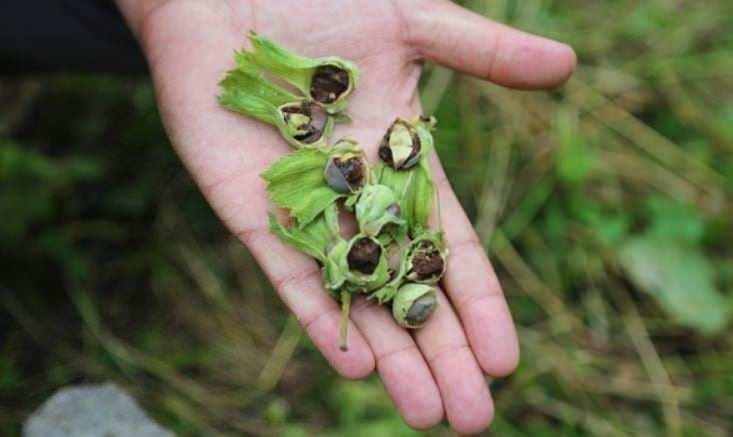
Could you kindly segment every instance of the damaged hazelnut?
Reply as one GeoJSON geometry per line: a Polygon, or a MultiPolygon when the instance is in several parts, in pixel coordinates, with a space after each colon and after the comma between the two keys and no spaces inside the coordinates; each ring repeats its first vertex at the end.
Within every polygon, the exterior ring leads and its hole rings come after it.
{"type": "Polygon", "coordinates": [[[320,139],[326,126],[328,115],[320,108],[307,102],[298,103],[285,105],[280,108],[285,124],[290,134],[297,140],[305,144],[312,144],[320,139]]]}
{"type": "Polygon", "coordinates": [[[394,298],[392,309],[394,320],[401,326],[414,329],[424,325],[437,307],[437,294],[435,290],[432,286],[423,284],[406,284],[399,288],[394,298]]]}
{"type": "Polygon", "coordinates": [[[378,153],[381,160],[396,170],[402,170],[411,168],[418,162],[421,152],[421,141],[414,127],[409,123],[401,119],[397,119],[392,125],[384,136],[379,146],[378,153]]]}
{"type": "Polygon", "coordinates": [[[311,79],[310,92],[311,97],[316,101],[322,104],[329,104],[335,102],[349,89],[350,81],[348,73],[345,70],[334,65],[322,65],[317,67],[311,79]]]}
{"type": "Polygon", "coordinates": [[[377,184],[371,184],[364,187],[355,207],[356,211],[358,225],[361,232],[370,236],[378,236],[386,226],[391,224],[399,227],[404,226],[405,222],[401,217],[401,210],[398,197],[389,187],[377,184]]]}
{"type": "Polygon", "coordinates": [[[347,140],[341,140],[338,144],[344,144],[346,150],[337,152],[330,156],[324,171],[324,176],[328,185],[336,192],[346,194],[359,192],[367,182],[369,173],[368,164],[362,152],[357,149],[355,151],[349,147],[355,144],[347,140]]]}
{"type": "Polygon", "coordinates": [[[413,273],[416,280],[427,280],[436,276],[440,276],[444,268],[444,261],[442,255],[432,242],[428,241],[422,241],[419,245],[412,258],[413,273]]]}
{"type": "Polygon", "coordinates": [[[369,275],[373,274],[379,264],[382,253],[382,249],[378,242],[371,238],[367,237],[361,237],[352,244],[347,256],[347,260],[349,268],[364,274],[369,275]]]}
{"type": "Polygon", "coordinates": [[[408,280],[415,282],[431,284],[437,283],[443,275],[446,269],[447,251],[444,249],[440,239],[436,236],[432,235],[427,235],[413,241],[407,258],[408,267],[406,276],[408,280]]]}

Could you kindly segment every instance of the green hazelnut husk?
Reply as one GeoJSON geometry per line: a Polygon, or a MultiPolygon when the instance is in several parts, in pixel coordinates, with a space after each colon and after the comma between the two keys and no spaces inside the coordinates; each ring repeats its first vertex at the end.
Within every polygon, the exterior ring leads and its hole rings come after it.
{"type": "Polygon", "coordinates": [[[432,150],[433,140],[430,132],[434,129],[436,122],[435,118],[421,116],[408,121],[398,117],[389,128],[383,137],[378,150],[378,155],[383,162],[395,170],[406,170],[415,166],[420,160],[422,155],[432,150]]]}
{"type": "Polygon", "coordinates": [[[327,138],[333,129],[334,120],[319,107],[308,101],[299,101],[281,105],[278,109],[280,118],[276,125],[285,139],[295,147],[314,148],[325,147],[327,138]]]}
{"type": "Polygon", "coordinates": [[[385,185],[372,184],[364,187],[355,207],[356,216],[360,231],[366,235],[375,236],[379,235],[385,226],[391,224],[398,227],[404,226],[405,222],[401,217],[401,210],[398,197],[394,191],[385,185]]]}
{"type": "Polygon", "coordinates": [[[331,294],[335,295],[341,291],[346,290],[353,292],[366,293],[378,289],[389,281],[390,275],[386,251],[378,240],[363,234],[359,234],[348,240],[339,240],[326,249],[323,271],[323,277],[326,287],[331,294]]]}
{"type": "Polygon", "coordinates": [[[448,251],[444,244],[441,234],[431,233],[426,233],[413,240],[407,250],[407,256],[405,260],[405,277],[408,281],[412,282],[428,284],[436,284],[443,276],[447,268],[448,251]]]}
{"type": "Polygon", "coordinates": [[[422,152],[422,146],[420,137],[417,132],[414,125],[407,121],[398,118],[390,127],[384,136],[380,144],[378,151],[378,155],[383,162],[396,170],[405,170],[411,168],[418,162],[422,152]]]}
{"type": "Polygon", "coordinates": [[[364,186],[369,182],[370,172],[368,163],[363,152],[354,140],[346,139],[341,139],[334,145],[324,170],[324,177],[328,185],[335,191],[342,194],[355,194],[361,191],[364,186]]]}
{"type": "Polygon", "coordinates": [[[269,124],[277,128],[285,140],[296,148],[318,148],[326,146],[326,140],[332,131],[335,120],[319,106],[308,100],[296,96],[288,91],[269,81],[261,74],[251,68],[240,68],[229,71],[219,84],[222,90],[218,98],[219,104],[232,111],[243,114],[269,124]]]}
{"type": "Polygon", "coordinates": [[[380,242],[376,239],[367,235],[362,234],[358,234],[349,241],[348,248],[344,256],[341,257],[341,266],[345,273],[347,285],[351,288],[363,292],[367,292],[375,290],[385,284],[390,278],[388,261],[386,251],[380,242]]]}
{"type": "Polygon", "coordinates": [[[437,307],[437,293],[435,287],[425,284],[408,283],[400,287],[396,294],[392,303],[392,311],[394,319],[400,326],[412,329],[420,328],[425,324],[437,307]]]}
{"type": "Polygon", "coordinates": [[[355,88],[359,79],[359,71],[355,64],[342,58],[333,56],[318,58],[311,58],[299,55],[254,32],[250,32],[249,37],[253,50],[249,52],[237,53],[238,64],[245,68],[256,68],[276,76],[295,87],[312,101],[321,106],[329,113],[334,114],[341,111],[345,108],[348,98],[355,88]]]}

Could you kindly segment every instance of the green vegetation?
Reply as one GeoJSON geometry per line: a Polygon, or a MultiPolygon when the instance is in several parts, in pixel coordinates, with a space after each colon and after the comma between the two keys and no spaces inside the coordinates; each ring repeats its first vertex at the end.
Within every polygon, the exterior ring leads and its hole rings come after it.
{"type": "MultiPolygon", "coordinates": [[[[480,233],[503,284],[518,325],[523,354],[519,370],[511,377],[491,383],[498,412],[493,431],[499,436],[610,435],[731,435],[733,428],[733,340],[726,333],[733,307],[733,5],[730,1],[611,0],[603,1],[485,0],[465,3],[498,20],[573,44],[582,63],[574,79],[560,90],[539,93],[513,92],[438,68],[430,68],[422,85],[425,112],[437,115],[436,145],[455,188],[480,233]]],[[[167,144],[147,81],[97,76],[0,79],[0,434],[16,434],[24,417],[60,385],[111,378],[130,390],[159,421],[184,435],[234,435],[249,434],[378,436],[415,434],[402,423],[376,378],[355,382],[342,380],[330,370],[276,297],[246,250],[220,226],[167,144]]],[[[446,435],[440,427],[430,434],[446,435]]]]}

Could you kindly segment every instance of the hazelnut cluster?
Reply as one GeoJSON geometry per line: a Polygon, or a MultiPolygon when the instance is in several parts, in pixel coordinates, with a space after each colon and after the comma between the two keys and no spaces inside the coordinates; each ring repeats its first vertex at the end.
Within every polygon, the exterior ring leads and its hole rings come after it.
{"type": "Polygon", "coordinates": [[[270,214],[270,228],[281,240],[316,259],[321,266],[324,287],[342,306],[341,349],[347,349],[346,330],[352,294],[361,294],[382,304],[391,306],[395,321],[405,328],[418,328],[424,325],[437,306],[436,285],[447,268],[447,254],[442,231],[430,229],[428,222],[433,210],[436,191],[427,158],[434,149],[432,131],[436,120],[432,117],[394,120],[378,146],[379,163],[371,167],[357,141],[346,138],[330,143],[334,123],[348,122],[349,118],[344,112],[348,98],[358,84],[359,72],[353,63],[336,57],[310,58],[298,55],[255,33],[250,33],[251,50],[235,53],[237,65],[220,83],[222,90],[218,100],[224,107],[273,125],[296,150],[278,160],[262,173],[272,203],[289,211],[292,223],[286,227],[270,214]],[[338,223],[342,212],[353,215],[357,225],[357,234],[345,237],[338,223]]]}

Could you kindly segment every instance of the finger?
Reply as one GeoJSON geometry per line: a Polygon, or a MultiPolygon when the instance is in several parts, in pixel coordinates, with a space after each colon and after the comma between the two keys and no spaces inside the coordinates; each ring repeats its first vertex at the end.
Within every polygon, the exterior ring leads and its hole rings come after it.
{"type": "Polygon", "coordinates": [[[413,428],[420,429],[430,428],[441,421],[444,413],[440,393],[426,362],[409,333],[395,323],[389,311],[385,308],[361,299],[352,310],[352,319],[364,334],[376,358],[376,367],[386,389],[406,423],[413,428]]]}
{"type": "Polygon", "coordinates": [[[264,184],[259,175],[271,162],[288,149],[271,128],[224,110],[218,106],[212,93],[223,73],[232,63],[231,52],[241,44],[241,36],[230,34],[227,26],[222,26],[220,12],[195,1],[182,8],[165,9],[145,25],[156,28],[146,43],[158,50],[149,50],[148,55],[164,122],[176,150],[214,210],[231,231],[246,244],[286,304],[299,320],[315,344],[337,371],[347,378],[359,378],[368,375],[374,369],[374,358],[366,341],[353,323],[349,324],[350,349],[345,353],[338,348],[339,306],[323,290],[317,265],[312,259],[285,245],[268,231],[267,220],[268,207],[264,184]],[[168,11],[175,12],[175,18],[162,15],[168,11]],[[198,38],[186,38],[195,33],[198,38]],[[160,39],[153,44],[152,37],[160,39]],[[198,32],[205,27],[207,32],[198,32]]]}
{"type": "Polygon", "coordinates": [[[576,57],[572,48],[567,45],[523,32],[485,18],[448,1],[438,0],[412,0],[405,2],[396,2],[406,27],[405,34],[408,44],[415,48],[421,56],[433,61],[495,83],[513,88],[530,89],[554,87],[566,81],[575,69],[576,57]]]}
{"type": "Polygon", "coordinates": [[[493,404],[488,387],[480,368],[468,344],[461,325],[450,304],[441,291],[438,291],[438,306],[426,325],[415,331],[415,338],[437,382],[442,397],[447,418],[453,429],[462,434],[471,434],[479,432],[487,427],[493,418],[493,404]]]}
{"type": "Polygon", "coordinates": [[[360,331],[353,322],[349,321],[348,328],[348,348],[345,352],[339,348],[339,334],[341,310],[339,305],[329,296],[324,291],[319,267],[313,260],[282,245],[278,238],[270,234],[264,227],[262,231],[254,230],[240,235],[265,272],[285,304],[293,312],[316,346],[333,367],[345,378],[358,379],[368,376],[374,368],[374,358],[370,348],[360,331]]]}
{"type": "Polygon", "coordinates": [[[466,216],[452,189],[438,160],[433,156],[432,165],[438,191],[441,218],[449,250],[449,265],[443,280],[443,284],[450,299],[460,318],[474,353],[482,369],[488,374],[495,377],[506,376],[516,368],[519,358],[519,347],[516,333],[510,312],[497,279],[484,250],[470,222],[466,216]]]}

